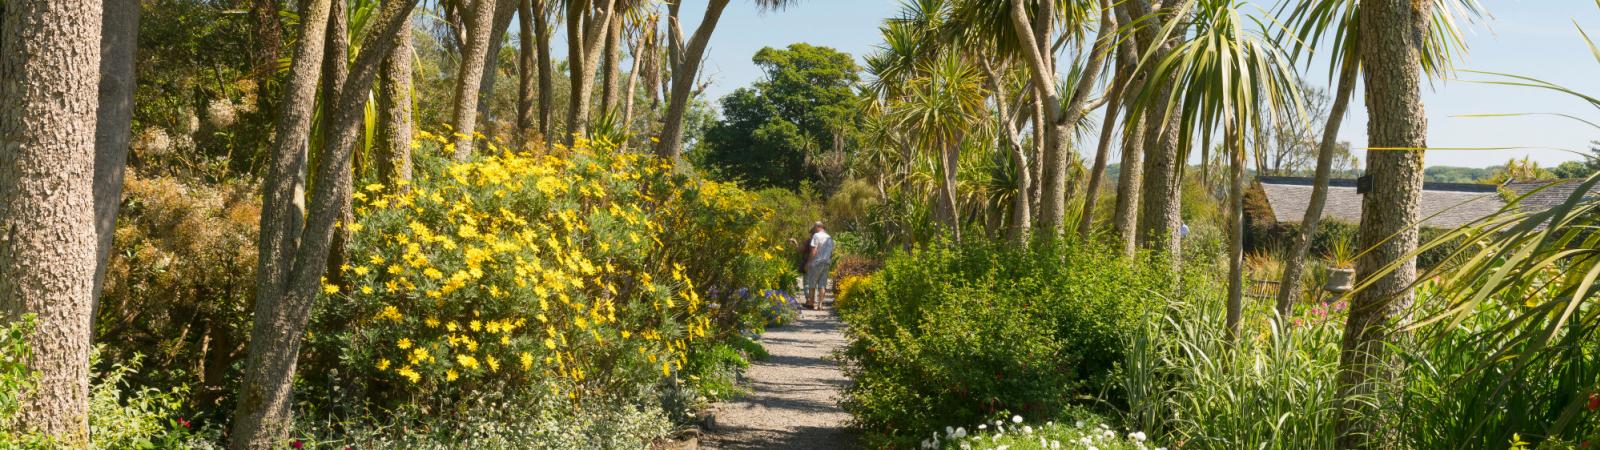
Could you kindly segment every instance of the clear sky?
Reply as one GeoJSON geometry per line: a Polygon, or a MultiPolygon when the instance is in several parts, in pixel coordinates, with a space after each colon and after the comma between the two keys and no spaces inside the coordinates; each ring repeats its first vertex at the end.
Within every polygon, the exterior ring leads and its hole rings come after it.
{"type": "MultiPolygon", "coordinates": [[[[1435,150],[1428,153],[1427,165],[1488,166],[1527,155],[1547,166],[1581,157],[1555,148],[1586,151],[1589,141],[1600,139],[1600,130],[1566,119],[1552,117],[1470,118],[1464,115],[1536,112],[1573,114],[1600,123],[1600,111],[1569,96],[1527,89],[1468,82],[1491,77],[1462,71],[1450,79],[1436,81],[1422,93],[1429,118],[1429,144],[1433,147],[1519,147],[1513,150],[1435,150]]],[[[1578,34],[1576,26],[1582,26],[1594,39],[1600,39],[1600,10],[1591,0],[1481,0],[1490,16],[1464,27],[1469,53],[1458,68],[1533,76],[1593,95],[1600,95],[1600,67],[1578,34]]],[[[711,40],[704,74],[714,80],[706,93],[713,99],[760,79],[762,73],[749,60],[761,47],[781,47],[797,42],[829,46],[860,57],[878,44],[877,25],[900,9],[898,0],[801,0],[785,10],[761,12],[748,0],[732,0],[711,40]]],[[[1366,114],[1359,88],[1340,135],[1357,149],[1365,147],[1366,114]]],[[[706,0],[687,0],[683,7],[687,35],[698,23],[706,0]]],[[[1325,63],[1306,69],[1307,81],[1331,90],[1325,63]]]]}

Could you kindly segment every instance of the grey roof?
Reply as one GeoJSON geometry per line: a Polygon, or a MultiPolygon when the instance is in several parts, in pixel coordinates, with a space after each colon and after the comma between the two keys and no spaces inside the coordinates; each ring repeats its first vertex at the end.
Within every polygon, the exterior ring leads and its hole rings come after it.
{"type": "MultiPolygon", "coordinates": [[[[1583,184],[1584,179],[1565,179],[1553,181],[1515,182],[1506,184],[1506,188],[1521,199],[1517,205],[1520,210],[1528,212],[1540,211],[1554,207],[1563,203],[1583,184]],[[1545,185],[1550,187],[1541,190],[1545,185]]],[[[1600,195],[1600,182],[1591,187],[1586,197],[1592,198],[1600,195]]]]}
{"type": "MultiPolygon", "coordinates": [[[[1423,226],[1431,228],[1452,229],[1500,211],[1506,204],[1497,193],[1497,185],[1454,183],[1431,183],[1425,183],[1422,194],[1420,215],[1424,218],[1423,226]]],[[[1303,177],[1259,177],[1259,185],[1271,207],[1276,222],[1299,222],[1308,208],[1312,189],[1312,179],[1303,177]]],[[[1330,180],[1328,197],[1323,214],[1324,219],[1356,224],[1360,223],[1362,196],[1356,192],[1355,179],[1330,180]]]]}

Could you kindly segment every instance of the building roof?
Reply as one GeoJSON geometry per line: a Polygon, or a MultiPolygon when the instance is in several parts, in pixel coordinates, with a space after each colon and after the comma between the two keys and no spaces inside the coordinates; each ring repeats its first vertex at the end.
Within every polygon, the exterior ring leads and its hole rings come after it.
{"type": "MultiPolygon", "coordinates": [[[[1495,213],[1503,209],[1507,203],[1500,198],[1496,185],[1425,182],[1420,203],[1420,214],[1424,219],[1423,226],[1431,228],[1452,229],[1495,213]]],[[[1305,177],[1259,177],[1258,183],[1268,202],[1275,222],[1298,222],[1303,218],[1310,201],[1313,179],[1305,177]]],[[[1328,196],[1323,212],[1323,219],[1356,224],[1360,224],[1362,196],[1357,193],[1356,181],[1351,179],[1330,180],[1328,196]]]]}
{"type": "MultiPolygon", "coordinates": [[[[1582,184],[1585,179],[1567,179],[1555,181],[1515,182],[1506,184],[1506,188],[1521,199],[1517,205],[1520,210],[1530,212],[1546,210],[1564,203],[1582,184]],[[1545,185],[1550,187],[1541,190],[1545,185]]],[[[1592,198],[1600,195],[1600,182],[1591,187],[1587,196],[1592,198]]]]}

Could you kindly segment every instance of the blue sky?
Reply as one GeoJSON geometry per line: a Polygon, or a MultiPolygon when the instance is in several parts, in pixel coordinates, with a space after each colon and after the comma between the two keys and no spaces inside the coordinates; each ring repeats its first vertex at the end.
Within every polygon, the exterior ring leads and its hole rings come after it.
{"type": "MultiPolygon", "coordinates": [[[[1474,114],[1539,112],[1572,114],[1600,122],[1600,111],[1567,96],[1547,92],[1469,82],[1490,77],[1460,71],[1451,79],[1435,81],[1423,94],[1429,119],[1429,142],[1431,147],[1519,147],[1513,150],[1435,150],[1428,153],[1427,165],[1486,166],[1529,155],[1547,167],[1579,156],[1555,148],[1585,151],[1590,140],[1600,139],[1600,130],[1566,119],[1551,117],[1493,118],[1461,117],[1474,114]]],[[[1600,96],[1600,68],[1576,30],[1579,25],[1600,40],[1600,9],[1590,0],[1481,0],[1491,16],[1464,27],[1469,53],[1458,68],[1532,76],[1600,96]]],[[[860,58],[879,42],[877,28],[883,18],[893,15],[900,8],[898,0],[803,0],[782,11],[759,11],[749,0],[733,0],[711,40],[704,74],[714,80],[707,92],[713,99],[760,79],[762,72],[749,61],[753,54],[765,46],[780,47],[799,42],[830,46],[860,58]]],[[[1365,147],[1366,114],[1359,90],[1340,135],[1358,149],[1365,147]]],[[[706,0],[687,0],[683,7],[687,27],[697,26],[706,0]]],[[[1331,89],[1324,65],[1316,65],[1305,71],[1308,82],[1331,89]]]]}

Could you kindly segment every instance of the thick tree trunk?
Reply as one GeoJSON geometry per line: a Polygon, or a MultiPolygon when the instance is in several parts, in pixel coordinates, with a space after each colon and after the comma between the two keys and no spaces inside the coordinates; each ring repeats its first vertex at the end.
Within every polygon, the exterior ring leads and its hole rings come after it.
{"type": "Polygon", "coordinates": [[[1276,310],[1281,317],[1287,317],[1292,313],[1309,253],[1327,198],[1333,156],[1338,132],[1352,96],[1356,80],[1357,70],[1352,67],[1342,70],[1335,98],[1330,110],[1319,147],[1318,157],[1312,192],[1308,207],[1301,222],[1299,233],[1290,254],[1285,260],[1285,269],[1276,298],[1276,310]]]}
{"type": "Polygon", "coordinates": [[[45,434],[68,448],[88,448],[89,361],[97,245],[95,219],[96,116],[100,67],[102,0],[8,0],[0,14],[0,323],[11,323],[25,314],[35,314],[35,329],[25,338],[31,350],[25,365],[38,375],[32,388],[21,397],[20,428],[45,434]]]}
{"type": "Polygon", "coordinates": [[[282,45],[282,33],[279,21],[279,13],[278,0],[250,0],[250,10],[257,53],[254,54],[254,70],[264,78],[271,78],[278,60],[282,45]]]}
{"type": "Polygon", "coordinates": [[[465,160],[472,154],[478,113],[477,100],[485,68],[493,25],[496,0],[473,0],[467,12],[466,37],[462,51],[461,65],[457,75],[452,120],[454,150],[453,157],[457,160],[465,160]]]}
{"type": "MultiPolygon", "coordinates": [[[[328,257],[335,221],[339,219],[336,200],[350,195],[351,185],[337,174],[350,171],[350,156],[369,91],[365,89],[345,89],[327,111],[337,116],[317,172],[317,183],[311,199],[312,208],[303,227],[295,223],[271,233],[290,237],[299,245],[274,253],[271,260],[264,251],[259,266],[276,275],[277,285],[266,279],[261,284],[268,290],[258,289],[246,364],[233,421],[230,449],[272,449],[282,445],[292,418],[290,410],[293,380],[302,338],[328,257]]],[[[415,0],[384,2],[370,23],[346,83],[351,86],[370,86],[382,61],[393,51],[394,37],[407,22],[415,0]]],[[[293,66],[310,66],[309,71],[291,73],[291,81],[306,76],[314,80],[322,51],[318,47],[315,52],[300,51],[293,66]],[[318,61],[300,61],[308,54],[319,56],[318,61]]],[[[301,47],[314,46],[311,36],[322,33],[313,22],[306,22],[307,32],[302,33],[301,47]]],[[[275,152],[274,161],[293,160],[300,150],[280,146],[275,152]]],[[[298,136],[308,132],[304,126],[290,129],[280,126],[279,132],[298,136]]],[[[266,226],[285,226],[263,218],[263,235],[270,233],[266,226]]],[[[285,209],[264,199],[264,211],[285,209]]],[[[314,7],[320,0],[311,0],[314,6],[310,11],[326,10],[326,6],[314,7]]],[[[268,193],[284,190],[280,187],[268,185],[268,193]]]]}
{"type": "Polygon", "coordinates": [[[413,138],[412,93],[413,52],[411,27],[409,17],[405,25],[395,34],[396,45],[389,57],[384,60],[379,85],[378,108],[381,115],[379,123],[377,169],[380,182],[397,190],[402,189],[401,181],[409,182],[412,176],[411,143],[413,138]]]}
{"type": "Polygon", "coordinates": [[[1243,275],[1244,256],[1243,252],[1244,224],[1243,198],[1245,181],[1244,176],[1244,159],[1245,148],[1240,132],[1236,126],[1229,126],[1225,138],[1230,149],[1228,218],[1229,232],[1229,278],[1225,325],[1227,338],[1230,342],[1239,334],[1242,315],[1243,275]]]}
{"type": "Polygon", "coordinates": [[[518,70],[519,78],[516,115],[516,126],[518,142],[523,142],[530,137],[535,125],[535,107],[539,69],[537,55],[539,51],[536,46],[534,26],[534,11],[532,7],[532,0],[520,0],[517,14],[519,29],[518,70]]]}
{"type": "Polygon", "coordinates": [[[1366,287],[1353,296],[1343,338],[1337,386],[1341,403],[1337,418],[1338,448],[1387,448],[1379,411],[1369,399],[1385,381],[1387,360],[1385,348],[1393,316],[1412,301],[1410,286],[1416,276],[1415,259],[1406,256],[1416,249],[1418,239],[1417,222],[1423,179],[1423,163],[1427,124],[1420,92],[1422,36],[1426,36],[1433,0],[1370,0],[1360,4],[1360,44],[1368,119],[1368,171],[1372,188],[1364,195],[1358,247],[1364,251],[1356,261],[1356,276],[1366,287]],[[1386,266],[1397,263],[1393,270],[1379,274],[1386,266]]]}
{"type": "Polygon", "coordinates": [[[1138,213],[1141,209],[1143,178],[1143,143],[1146,128],[1143,114],[1130,112],[1124,119],[1119,179],[1117,185],[1117,196],[1113,216],[1113,231],[1116,237],[1117,246],[1124,255],[1133,255],[1137,248],[1137,229],[1138,213]]]}
{"type": "MultiPolygon", "coordinates": [[[[1181,113],[1168,113],[1165,100],[1172,95],[1172,80],[1146,80],[1157,84],[1152,106],[1144,114],[1145,122],[1142,204],[1137,233],[1139,245],[1167,258],[1173,263],[1177,264],[1179,253],[1177,231],[1182,222],[1179,207],[1181,188],[1180,172],[1184,163],[1180,158],[1182,143],[1178,136],[1182,121],[1181,113]]],[[[1172,17],[1164,17],[1140,29],[1139,38],[1147,46],[1157,46],[1149,60],[1161,61],[1186,30],[1180,22],[1163,41],[1157,31],[1165,26],[1163,20],[1180,20],[1172,17]]],[[[1141,0],[1127,3],[1131,17],[1145,17],[1148,13],[1147,5],[1141,0]]],[[[1164,5],[1160,14],[1170,16],[1173,5],[1164,5]]]]}
{"type": "Polygon", "coordinates": [[[96,306],[103,283],[118,214],[129,146],[135,77],[136,45],[141,7],[137,0],[103,0],[100,71],[97,116],[95,128],[96,151],[95,158],[94,191],[97,243],[97,260],[93,293],[96,306]]]}
{"type": "Polygon", "coordinates": [[[599,61],[598,54],[604,41],[605,28],[610,22],[615,10],[616,0],[606,0],[603,9],[591,12],[593,2],[601,0],[569,1],[568,8],[568,48],[569,82],[571,87],[569,93],[568,130],[563,139],[570,144],[576,137],[587,136],[594,84],[594,77],[599,61]]]}
{"type": "MultiPolygon", "coordinates": [[[[687,47],[680,50],[675,48],[671,74],[671,90],[669,95],[668,108],[656,148],[657,155],[675,161],[682,157],[683,119],[693,92],[692,87],[700,66],[707,43],[729,0],[710,0],[700,25],[689,40],[687,47]]],[[[681,30],[676,19],[676,8],[673,8],[674,15],[669,24],[672,28],[672,35],[681,37],[681,30]]],[[[682,44],[678,39],[674,39],[674,48],[682,44]]]]}
{"type": "MultiPolygon", "coordinates": [[[[1037,11],[1034,18],[1029,16],[1024,1],[1012,2],[1009,16],[1017,35],[1018,43],[1029,66],[1029,72],[1036,98],[1041,102],[1034,128],[1034,136],[1036,140],[1042,139],[1043,149],[1038,178],[1040,198],[1034,205],[1039,215],[1039,227],[1057,237],[1061,231],[1061,222],[1064,211],[1064,186],[1065,160],[1061,154],[1062,137],[1057,126],[1058,118],[1062,113],[1060,95],[1055,86],[1054,60],[1043,42],[1048,40],[1051,33],[1050,20],[1038,20],[1040,15],[1048,17],[1048,11],[1037,11]]],[[[1049,9],[1049,2],[1044,2],[1040,8],[1049,9]]]]}

